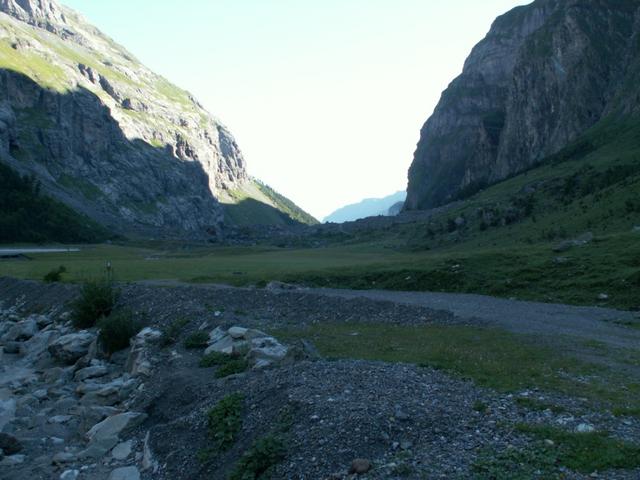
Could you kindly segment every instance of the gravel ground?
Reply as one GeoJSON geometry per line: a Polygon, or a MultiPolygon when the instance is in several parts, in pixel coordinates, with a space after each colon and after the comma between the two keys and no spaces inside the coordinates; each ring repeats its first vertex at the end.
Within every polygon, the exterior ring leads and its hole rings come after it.
{"type": "MultiPolygon", "coordinates": [[[[408,365],[377,362],[308,360],[261,371],[251,371],[217,380],[214,368],[197,368],[201,351],[185,350],[180,342],[169,348],[149,347],[152,372],[139,387],[126,408],[149,415],[145,422],[128,434],[135,448],[133,456],[145,479],[173,480],[226,479],[241,456],[259,438],[277,431],[285,439],[286,457],[273,469],[273,479],[346,479],[352,460],[363,457],[372,463],[372,470],[358,478],[369,480],[388,479],[478,479],[472,467],[484,449],[499,452],[539,449],[539,442],[519,433],[512,428],[518,423],[551,425],[574,432],[581,424],[635,443],[640,439],[640,419],[618,418],[604,412],[592,411],[582,399],[532,392],[500,394],[435,370],[408,365]],[[227,394],[243,393],[242,424],[239,436],[230,449],[203,462],[197,459],[198,453],[210,445],[206,423],[206,412],[227,394]],[[541,411],[526,409],[516,398],[530,397],[560,408],[541,411]],[[146,435],[157,468],[144,468],[144,442],[146,435]]],[[[238,289],[207,286],[158,286],[146,284],[123,285],[121,303],[137,311],[146,312],[148,324],[159,328],[182,316],[193,319],[190,329],[199,327],[206,331],[220,325],[236,324],[255,327],[309,324],[316,322],[387,322],[391,324],[460,323],[503,325],[554,321],[563,328],[574,324],[580,315],[587,315],[587,329],[595,334],[600,327],[588,327],[599,323],[612,328],[599,310],[504,301],[479,297],[486,305],[473,309],[471,296],[450,296],[448,305],[431,300],[444,297],[415,296],[393,292],[346,292],[278,289],[272,290],[238,289]],[[521,320],[498,320],[505,312],[502,302],[521,320]],[[534,313],[543,310],[542,318],[534,313]],[[563,317],[565,307],[570,315],[563,317]]],[[[6,306],[17,305],[23,314],[35,312],[58,316],[79,291],[77,286],[0,279],[0,301],[6,306]]],[[[567,471],[560,472],[565,479],[599,478],[627,480],[640,478],[640,470],[600,472],[594,477],[567,471]]],[[[78,480],[107,478],[114,460],[105,460],[82,470],[78,480]]],[[[47,387],[41,373],[36,383],[28,386],[29,391],[47,387]]],[[[29,458],[20,467],[20,475],[28,475],[29,458]]],[[[48,404],[42,403],[38,414],[46,419],[48,404]]],[[[28,435],[36,441],[40,434],[37,428],[28,435]]],[[[37,457],[41,470],[47,457],[37,457]]],[[[531,478],[550,478],[544,474],[531,474],[531,478]]],[[[5,354],[5,363],[19,361],[5,354]]],[[[84,431],[73,437],[82,440],[84,431]]]]}

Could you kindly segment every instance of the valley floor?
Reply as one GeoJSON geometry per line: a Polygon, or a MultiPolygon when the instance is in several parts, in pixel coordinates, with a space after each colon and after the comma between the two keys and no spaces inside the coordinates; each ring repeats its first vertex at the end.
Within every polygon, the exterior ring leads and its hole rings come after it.
{"type": "MultiPolygon", "coordinates": [[[[151,327],[163,330],[183,318],[174,345],[149,345],[150,376],[128,373],[122,359],[100,359],[110,373],[102,378],[54,383],[52,376],[62,366],[43,356],[37,365],[29,363],[42,335],[64,329],[64,304],[78,295],[77,285],[45,283],[0,279],[3,323],[37,314],[54,321],[17,349],[23,354],[5,353],[1,359],[0,400],[17,404],[4,429],[22,441],[25,460],[14,465],[3,461],[3,479],[56,478],[65,470],[78,470],[78,480],[107,478],[115,468],[136,467],[144,479],[225,479],[237,472],[244,454],[255,451],[257,439],[278,436],[284,442],[285,456],[271,469],[272,479],[344,479],[354,458],[367,458],[374,466],[362,479],[441,478],[480,479],[585,478],[636,479],[640,474],[640,336],[632,313],[613,310],[511,301],[482,296],[395,292],[294,289],[278,284],[266,289],[143,283],[122,284],[121,304],[136,311],[151,327]],[[202,350],[185,348],[184,341],[193,332],[235,325],[258,328],[293,346],[308,341],[322,354],[320,359],[303,359],[287,365],[216,378],[217,367],[199,368],[202,350]],[[109,451],[93,460],[82,458],[88,444],[84,433],[103,416],[125,412],[143,412],[147,418],[121,434],[120,442],[131,441],[132,452],[123,459],[109,451]],[[211,457],[201,456],[212,444],[206,424],[207,411],[228,395],[238,392],[243,399],[240,434],[229,449],[211,457]],[[135,390],[95,406],[87,396],[93,387],[134,380],[135,390]],[[52,456],[65,451],[67,460],[52,465],[52,456]],[[63,440],[57,444],[45,440],[52,437],[63,440]]],[[[76,367],[63,367],[72,377],[76,367]]]]}

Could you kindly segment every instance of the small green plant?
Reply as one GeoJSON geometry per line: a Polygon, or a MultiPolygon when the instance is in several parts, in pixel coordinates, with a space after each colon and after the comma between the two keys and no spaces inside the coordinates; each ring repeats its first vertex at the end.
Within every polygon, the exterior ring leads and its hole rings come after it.
{"type": "Polygon", "coordinates": [[[213,447],[216,451],[226,451],[234,444],[242,426],[242,408],[244,399],[243,395],[239,393],[228,395],[221,400],[212,408],[207,412],[207,421],[210,437],[214,444],[213,447]]]}
{"type": "Polygon", "coordinates": [[[484,401],[476,400],[473,405],[473,409],[478,412],[481,413],[486,413],[489,411],[489,407],[486,403],[482,402],[484,401]]]}
{"type": "Polygon", "coordinates": [[[245,452],[236,465],[229,478],[231,480],[256,480],[268,476],[273,467],[285,458],[286,450],[283,440],[276,436],[267,436],[257,440],[249,450],[245,452]]]}
{"type": "Polygon", "coordinates": [[[190,349],[198,349],[207,347],[209,337],[208,333],[203,331],[198,331],[191,334],[185,339],[184,344],[185,348],[190,349]]]}
{"type": "Polygon", "coordinates": [[[60,282],[62,279],[62,274],[66,273],[66,267],[62,266],[60,266],[56,269],[54,269],[50,271],[44,276],[43,280],[47,283],[51,283],[60,282]]]}
{"type": "Polygon", "coordinates": [[[205,355],[200,359],[199,366],[203,368],[208,368],[216,366],[224,365],[235,358],[231,355],[213,351],[205,355]]]}
{"type": "Polygon", "coordinates": [[[119,310],[100,320],[98,324],[100,331],[98,339],[101,344],[109,354],[122,350],[128,347],[131,339],[140,329],[140,325],[135,321],[131,312],[127,310],[119,310]]]}
{"type": "Polygon", "coordinates": [[[77,328],[90,328],[94,326],[99,319],[110,315],[118,299],[119,293],[112,283],[104,281],[91,281],[84,284],[80,297],[73,303],[72,320],[73,325],[77,328]]]}
{"type": "Polygon", "coordinates": [[[249,366],[249,364],[247,360],[243,358],[233,358],[217,369],[215,374],[216,378],[223,378],[235,374],[241,373],[247,370],[249,366]]]}
{"type": "Polygon", "coordinates": [[[518,424],[516,430],[541,440],[552,440],[556,445],[557,459],[558,463],[574,471],[587,474],[598,471],[605,471],[611,469],[631,469],[640,467],[640,445],[632,444],[611,437],[605,432],[574,433],[551,427],[538,425],[518,424]]]}
{"type": "Polygon", "coordinates": [[[216,366],[219,367],[214,375],[218,378],[222,378],[234,374],[244,372],[250,366],[247,360],[237,355],[227,354],[216,352],[211,352],[202,357],[198,365],[203,368],[208,368],[216,366]]]}
{"type": "Polygon", "coordinates": [[[499,451],[488,449],[482,451],[471,467],[474,474],[473,478],[479,480],[529,480],[533,478],[538,478],[548,480],[558,480],[562,478],[556,466],[557,458],[553,450],[544,445],[536,445],[523,448],[509,448],[499,451]]]}
{"type": "Polygon", "coordinates": [[[189,319],[185,318],[178,318],[170,323],[169,325],[162,329],[162,333],[160,341],[160,346],[166,347],[176,343],[180,334],[181,330],[189,323],[189,319]]]}

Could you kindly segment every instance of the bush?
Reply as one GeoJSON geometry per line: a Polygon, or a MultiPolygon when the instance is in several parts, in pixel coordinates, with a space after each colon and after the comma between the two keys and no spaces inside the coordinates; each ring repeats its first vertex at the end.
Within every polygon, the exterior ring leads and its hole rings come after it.
{"type": "Polygon", "coordinates": [[[185,348],[190,349],[197,349],[204,348],[208,345],[209,333],[202,331],[198,331],[191,334],[185,339],[184,344],[185,348]]]}
{"type": "Polygon", "coordinates": [[[66,273],[66,268],[63,266],[61,266],[56,269],[54,269],[49,272],[44,276],[43,280],[47,283],[51,283],[60,282],[63,273],[66,273]]]}
{"type": "Polygon", "coordinates": [[[128,347],[130,343],[130,339],[140,330],[140,325],[134,320],[131,312],[127,310],[123,310],[112,313],[109,317],[102,318],[97,325],[100,327],[99,341],[109,355],[110,354],[122,350],[128,347]]]}
{"type": "Polygon", "coordinates": [[[220,400],[217,405],[208,411],[207,416],[207,422],[210,435],[214,443],[214,448],[218,451],[227,451],[235,442],[242,425],[242,407],[244,398],[242,394],[236,393],[227,396],[220,400]]]}
{"type": "Polygon", "coordinates": [[[184,318],[178,318],[172,322],[166,327],[162,329],[162,335],[160,341],[160,345],[164,347],[174,344],[178,339],[179,335],[181,331],[191,320],[184,318]]]}
{"type": "Polygon", "coordinates": [[[252,447],[252,448],[243,454],[230,476],[229,480],[255,480],[260,478],[264,475],[268,475],[271,468],[284,459],[286,451],[283,440],[275,436],[268,436],[257,440],[252,447]]]}
{"type": "Polygon", "coordinates": [[[103,281],[92,281],[86,283],[82,289],[80,298],[73,303],[72,322],[75,327],[83,329],[93,327],[100,318],[110,316],[118,297],[119,293],[110,282],[103,281]]]}
{"type": "Polygon", "coordinates": [[[235,358],[231,357],[231,359],[217,369],[215,374],[216,378],[223,378],[234,374],[241,373],[247,370],[249,366],[249,364],[247,360],[243,358],[235,358]]]}

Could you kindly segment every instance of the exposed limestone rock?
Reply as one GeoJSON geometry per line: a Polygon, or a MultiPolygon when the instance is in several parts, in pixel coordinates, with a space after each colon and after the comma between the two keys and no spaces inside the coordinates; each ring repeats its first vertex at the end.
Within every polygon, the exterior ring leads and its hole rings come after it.
{"type": "Polygon", "coordinates": [[[640,53],[637,47],[637,38],[640,33],[640,7],[637,2],[561,0],[538,0],[529,5],[516,8],[497,19],[486,37],[472,51],[465,64],[462,74],[449,85],[432,115],[424,125],[409,174],[408,196],[404,208],[411,210],[428,208],[449,202],[465,190],[470,191],[520,172],[567,146],[600,120],[608,116],[619,116],[639,111],[640,101],[633,86],[638,84],[640,53]]]}
{"type": "Polygon", "coordinates": [[[81,331],[79,332],[65,335],[59,338],[50,345],[49,345],[48,349],[51,355],[63,362],[69,364],[73,363],[88,353],[90,345],[95,341],[96,334],[86,331],[81,331]]]}
{"type": "Polygon", "coordinates": [[[223,210],[217,199],[225,192],[239,188],[249,181],[243,156],[230,132],[186,92],[174,86],[139,63],[134,57],[71,10],[52,0],[0,0],[0,23],[1,41],[7,43],[23,68],[0,70],[0,158],[18,172],[36,175],[47,193],[117,231],[206,238],[219,233],[223,220],[223,210]],[[32,67],[31,58],[40,59],[47,68],[32,67]]]}

